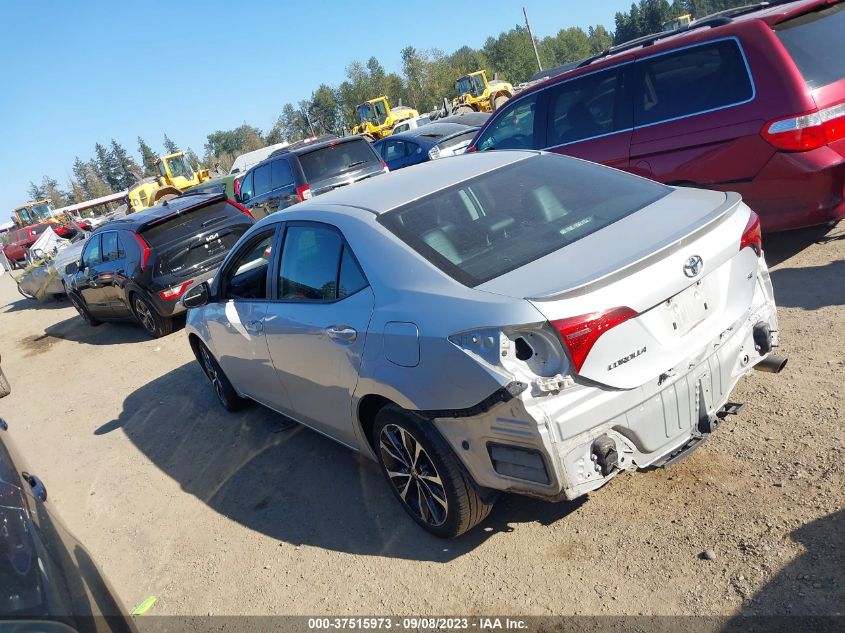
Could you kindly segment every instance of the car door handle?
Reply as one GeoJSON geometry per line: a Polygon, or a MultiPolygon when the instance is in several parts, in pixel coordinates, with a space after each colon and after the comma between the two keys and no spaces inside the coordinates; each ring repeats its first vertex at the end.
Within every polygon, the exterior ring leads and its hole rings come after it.
{"type": "Polygon", "coordinates": [[[249,332],[256,335],[262,334],[264,330],[263,322],[258,320],[244,323],[244,328],[249,332]]]}
{"type": "Polygon", "coordinates": [[[21,475],[24,480],[29,484],[35,497],[42,502],[47,502],[47,491],[42,481],[36,476],[26,472],[22,472],[21,475]]]}
{"type": "Polygon", "coordinates": [[[338,341],[348,343],[354,342],[357,338],[357,331],[349,326],[343,325],[333,325],[325,329],[329,337],[338,341]]]}

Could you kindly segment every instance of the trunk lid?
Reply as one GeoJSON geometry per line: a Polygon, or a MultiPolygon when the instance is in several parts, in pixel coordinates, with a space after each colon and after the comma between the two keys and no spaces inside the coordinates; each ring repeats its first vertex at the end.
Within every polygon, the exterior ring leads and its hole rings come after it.
{"type": "Polygon", "coordinates": [[[737,194],[678,188],[672,194],[566,247],[478,287],[480,289],[527,299],[551,322],[618,308],[630,308],[637,314],[603,332],[588,351],[578,375],[615,388],[630,389],[651,381],[707,346],[741,317],[751,305],[757,274],[757,254],[751,249],[738,249],[750,213],[737,194]],[[689,266],[691,257],[697,265],[689,266]]]}

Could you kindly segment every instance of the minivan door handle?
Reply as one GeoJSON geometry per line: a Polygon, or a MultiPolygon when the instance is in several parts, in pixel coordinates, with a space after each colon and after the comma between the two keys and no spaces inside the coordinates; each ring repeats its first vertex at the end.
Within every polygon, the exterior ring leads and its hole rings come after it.
{"type": "Polygon", "coordinates": [[[357,331],[349,326],[343,325],[333,325],[325,329],[329,337],[340,342],[349,343],[354,342],[357,338],[357,331]]]}
{"type": "Polygon", "coordinates": [[[263,333],[264,329],[263,322],[259,320],[255,320],[244,324],[245,329],[252,334],[259,335],[263,333]]]}

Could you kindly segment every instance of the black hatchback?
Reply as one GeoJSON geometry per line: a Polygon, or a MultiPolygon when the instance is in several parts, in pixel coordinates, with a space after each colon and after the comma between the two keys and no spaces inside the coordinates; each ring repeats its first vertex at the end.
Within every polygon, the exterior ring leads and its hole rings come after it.
{"type": "Polygon", "coordinates": [[[184,311],[178,300],[190,286],[210,279],[230,249],[255,221],[245,208],[218,193],[196,193],[169,200],[149,209],[113,221],[92,233],[84,246],[80,261],[68,265],[65,270],[65,287],[69,298],[84,320],[92,326],[107,320],[135,319],[155,338],[172,332],[174,315],[184,311]]]}
{"type": "Polygon", "coordinates": [[[312,197],[352,183],[388,172],[387,166],[368,141],[359,135],[350,137],[322,139],[292,144],[271,154],[269,158],[251,168],[242,179],[237,199],[258,219],[312,197]]]}

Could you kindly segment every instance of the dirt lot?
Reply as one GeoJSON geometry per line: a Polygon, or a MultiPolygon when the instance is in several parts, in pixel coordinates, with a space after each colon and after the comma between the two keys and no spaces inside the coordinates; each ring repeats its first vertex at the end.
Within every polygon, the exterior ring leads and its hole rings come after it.
{"type": "Polygon", "coordinates": [[[762,613],[827,614],[845,611],[845,388],[845,228],[806,232],[765,239],[781,316],[782,350],[791,360],[783,375],[756,373],[740,384],[733,397],[750,405],[687,460],[667,470],[621,476],[583,502],[551,504],[517,497],[504,497],[481,528],[454,542],[439,541],[419,530],[395,503],[375,466],[317,434],[297,426],[285,431],[277,415],[256,406],[241,414],[223,413],[191,355],[182,331],[153,342],[132,324],[87,328],[65,302],[36,307],[17,295],[10,275],[0,277],[0,352],[14,391],[0,406],[15,440],[50,491],[50,503],[93,554],[129,608],[156,594],[155,614],[594,614],[713,614],[762,613]],[[706,548],[714,550],[714,561],[699,557],[706,548]]]}

